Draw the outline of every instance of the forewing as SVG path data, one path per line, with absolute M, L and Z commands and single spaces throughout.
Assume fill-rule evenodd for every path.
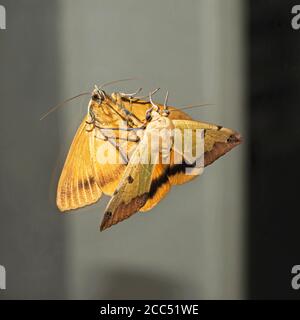
M 120 144 L 123 153 L 128 156 L 127 150 L 130 150 L 130 148 L 120 141 L 116 139 L 112 140 L 104 140 L 100 138 L 95 134 L 92 141 L 91 145 L 91 149 L 93 154 L 93 159 L 95 170 L 95 175 L 97 182 L 104 194 L 111 196 L 117 187 L 126 168 L 125 162 L 122 163 L 123 160 L 119 152 L 114 145 L 116 143 Z M 137 143 L 127 142 L 131 147 Z
M 68 154 L 58 183 L 56 203 L 60 211 L 65 211 L 82 207 L 94 203 L 100 198 L 102 193 L 96 182 L 93 162 L 90 150 L 90 139 L 93 132 L 87 132 L 85 128 L 86 127 L 85 118 L 78 129 L 72 143 Z
M 140 210 L 141 211 L 147 211 L 151 209 L 161 201 L 167 194 L 170 191 L 171 185 L 169 181 L 168 176 L 169 165 L 165 165 L 160 163 L 155 165 L 152 176 L 151 180 L 151 184 L 148 198 L 145 204 Z
M 149 196 L 153 171 L 155 164 L 151 163 L 150 158 L 149 146 L 147 142 L 147 137 L 144 137 L 135 150 L 125 170 L 119 185 L 107 206 L 100 228 L 101 231 L 129 217 L 140 209 L 146 202 Z M 142 164 L 141 158 L 146 156 L 147 155 Z
M 211 164 L 220 157 L 227 153 L 233 148 L 241 143 L 241 138 L 240 134 L 233 130 L 224 127 L 209 123 L 191 120 L 178 120 L 173 120 L 174 127 L 183 131 L 185 129 L 190 129 L 194 131 L 198 129 L 204 129 L 204 166 L 207 166 Z M 170 180 L 171 184 L 181 184 L 189 181 L 195 178 L 197 175 L 186 175 L 186 169 L 192 169 L 195 164 L 193 164 L 188 161 L 184 161 L 180 164 L 171 163 L 168 175 Z M 193 144 L 193 154 L 195 154 L 195 150 L 196 146 Z M 175 151 L 177 150 L 173 150 L 173 155 Z M 184 137 L 184 134 L 181 135 Z

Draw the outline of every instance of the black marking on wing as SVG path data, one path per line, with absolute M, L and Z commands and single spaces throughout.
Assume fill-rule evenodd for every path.
M 179 173 L 184 173 L 187 167 L 188 168 L 193 168 L 196 166 L 196 162 L 189 164 L 185 162 L 181 163 L 183 164 L 175 164 L 171 166 L 169 166 L 167 170 L 166 170 L 158 177 L 152 181 L 149 193 L 149 198 L 153 198 L 159 188 L 163 185 L 168 182 L 168 176 L 173 176 Z

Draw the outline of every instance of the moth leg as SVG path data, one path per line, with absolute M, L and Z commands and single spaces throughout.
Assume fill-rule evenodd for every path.
M 109 137 L 108 140 L 119 152 L 123 160 L 126 165 L 128 164 L 129 160 L 127 156 L 121 147 L 115 140 L 116 139 L 112 139 L 112 141 Z
M 88 115 L 89 115 L 91 120 L 86 120 L 86 124 L 88 125 L 92 125 L 91 129 L 87 129 L 86 127 L 86 131 L 89 132 L 93 131 L 96 125 L 96 118 L 94 113 L 91 108 L 91 106 L 89 103 L 88 110 Z
M 131 138 L 132 137 L 111 137 L 107 136 L 100 130 L 102 136 L 102 140 L 107 141 L 113 145 L 120 153 L 126 165 L 127 164 L 129 160 L 126 154 L 118 142 L 116 142 L 117 139 L 123 141 L 133 142 L 137 143 L 140 142 L 140 137 L 135 134 L 135 136 Z M 95 136 L 96 138 L 101 139 L 100 137 L 96 136 Z
M 95 121 L 90 121 L 92 122 L 86 121 L 87 126 L 88 125 L 89 125 L 93 126 L 89 129 L 85 128 L 86 131 L 89 132 L 93 131 L 94 130 L 96 125 L 95 126 Z
M 139 100 L 146 99 L 144 98 L 149 98 L 149 95 L 144 96 L 134 97 L 135 98 L 131 99 L 131 101 L 135 102 Z M 156 89 L 151 92 L 151 95 L 153 95 L 161 89 L 159 88 Z
M 105 135 L 100 128 L 99 132 L 101 133 L 102 137 L 103 138 L 101 138 L 96 135 L 95 136 L 96 139 L 100 139 L 106 141 L 107 141 L 113 146 L 117 149 L 121 156 L 125 164 L 128 164 L 128 158 L 127 156 L 119 144 L 115 140 L 118 138 L 116 137 L 110 137 Z
M 139 88 L 139 89 L 132 93 L 124 93 L 120 92 L 120 94 L 122 97 L 126 97 L 130 99 L 135 97 L 138 93 L 142 91 L 142 88 Z
M 137 94 L 142 91 L 142 88 L 139 88 L 138 90 L 133 93 L 124 93 L 120 92 L 120 95 L 123 97 L 128 98 L 129 102 L 130 110 L 129 110 L 132 116 L 132 102 L 133 100 L 137 101 L 140 99 L 136 97 Z
M 168 101 L 169 92 L 167 90 L 164 103 L 163 110 L 161 111 L 161 115 L 167 117 L 169 116 L 170 112 L 168 109 L 167 103 Z
M 140 137 L 134 132 L 137 130 L 143 130 L 145 129 L 145 125 L 142 126 L 137 128 L 107 128 L 101 127 L 97 125 L 93 125 L 95 126 L 91 129 L 87 130 L 89 132 L 93 130 L 95 128 L 99 129 L 103 138 L 107 140 L 109 137 L 104 134 L 106 133 L 103 133 L 103 130 L 124 131 L 131 132 L 133 133 L 133 137 L 128 137 L 130 136 L 124 137 L 114 137 L 119 140 L 124 140 L 132 142 L 138 142 L 140 141 Z M 100 138 L 98 137 L 96 136 L 96 138 Z
M 106 130 L 121 131 L 119 130 L 124 131 L 131 131 L 144 130 L 146 127 L 146 125 L 144 124 L 139 127 L 124 127 L 126 128 L 122 127 L 101 127 L 97 125 L 94 126 L 100 130 Z
M 132 112 L 132 98 L 129 98 L 129 100 L 130 112 Z
M 131 126 L 135 126 L 143 124 L 142 123 L 142 122 L 136 115 L 126 108 L 124 106 L 123 102 L 123 98 L 126 98 L 130 100 L 134 99 L 134 95 L 136 95 L 140 90 L 141 92 L 141 87 L 140 89 L 136 91 L 137 92 L 131 94 L 117 93 L 115 95 L 115 100 L 116 104 L 121 112 L 125 118 L 127 123 Z
M 99 129 L 103 138 L 105 139 L 110 138 L 102 131 L 105 130 L 122 131 L 126 131 L 132 135 L 131 138 L 127 133 L 127 136 L 125 137 L 116 136 L 115 139 L 128 141 L 133 142 L 138 142 L 140 141 L 140 137 L 137 135 L 135 131 L 138 130 L 144 130 L 145 127 L 133 128 L 102 128 L 96 125 L 95 124 L 95 128 Z M 93 130 L 88 130 L 91 131 Z M 134 130 L 135 129 L 137 130 Z
M 128 138 L 130 137 L 126 138 L 120 137 L 116 137 L 116 139 L 121 140 L 123 140 L 133 142 L 139 142 L 140 140 L 141 139 L 137 136 L 134 138 Z
M 159 106 L 154 103 L 152 99 L 152 95 L 153 95 L 150 91 L 149 96 L 149 100 L 152 106 L 148 111 L 151 110 L 151 111 L 153 110 L 158 112 L 160 108 L 159 107 Z

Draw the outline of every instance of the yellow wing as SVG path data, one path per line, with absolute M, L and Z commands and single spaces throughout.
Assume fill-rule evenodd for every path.
M 58 185 L 56 202 L 60 211 L 64 211 L 81 207 L 94 203 L 100 198 L 102 193 L 96 182 L 94 168 L 90 150 L 90 139 L 94 132 L 88 132 L 85 130 L 86 124 L 86 118 L 85 118 L 78 129 L 71 146 L 60 177 Z
M 191 120 L 183 120 L 173 119 L 172 121 L 176 129 L 184 130 L 185 129 L 191 129 L 194 136 L 197 129 L 204 129 L 204 166 L 207 166 L 229 151 L 236 146 L 241 143 L 241 136 L 236 132 L 230 129 L 220 126 L 203 122 Z M 169 191 L 172 185 L 177 185 L 186 183 L 196 178 L 199 175 L 186 174 L 186 169 L 193 169 L 197 163 L 191 163 L 187 161 L 184 161 L 180 164 L 174 163 L 174 156 L 175 152 L 174 148 L 171 152 L 171 164 L 167 167 L 160 164 L 156 165 L 153 175 L 149 196 L 147 202 L 139 211 L 147 211 L 151 209 L 163 199 Z M 182 150 L 184 150 L 185 141 L 183 132 L 182 134 L 183 142 Z M 196 145 L 193 144 L 192 154 L 195 154 Z
M 241 138 L 240 134 L 233 130 L 224 127 L 209 123 L 191 120 L 173 120 L 174 127 L 181 130 L 190 129 L 194 131 L 198 129 L 204 129 L 204 166 L 207 166 L 211 164 L 220 157 L 222 156 L 241 143 Z M 193 168 L 193 164 L 183 162 L 182 164 L 177 164 L 171 163 L 170 168 L 168 173 L 169 181 L 173 184 L 181 184 L 185 183 L 194 179 L 198 175 L 188 175 L 184 173 L 187 168 Z M 193 155 L 195 152 L 195 145 L 193 145 Z
M 106 209 L 100 228 L 101 231 L 106 229 L 115 224 L 129 217 L 140 209 L 146 202 L 149 196 L 152 176 L 155 165 L 151 160 L 151 154 L 149 149 L 148 138 L 146 134 L 133 153 L 123 175 L 119 185 L 115 191 Z M 142 156 L 145 161 L 142 161 Z
M 188 128 L 193 130 L 200 129 L 204 129 L 204 138 L 205 166 L 210 164 L 242 142 L 242 138 L 240 134 L 234 130 L 217 125 L 193 120 L 173 120 L 174 127 L 182 130 Z
M 88 126 L 90 131 L 86 131 L 86 121 L 90 117 L 87 115 L 83 120 L 75 135 L 66 159 L 58 184 L 56 202 L 60 211 L 65 211 L 82 207 L 96 202 L 101 196 L 102 192 L 108 195 L 112 195 L 120 180 L 127 165 L 120 163 L 104 163 L 100 161 L 105 155 L 100 152 L 103 150 L 114 150 L 118 156 L 120 154 L 110 142 L 97 137 L 97 129 Z M 101 126 L 107 128 L 117 128 L 120 124 L 122 120 L 118 114 L 113 112 L 111 108 L 108 107 L 106 103 L 99 104 L 95 102 L 91 101 L 91 108 L 95 114 L 96 118 L 101 120 Z M 125 151 L 130 150 L 135 146 L 136 142 L 125 142 L 129 146 L 125 146 Z
M 113 140 L 107 140 L 99 139 L 95 137 L 91 145 L 91 149 L 93 154 L 94 165 L 95 171 L 95 175 L 98 184 L 104 194 L 111 196 L 114 192 L 117 187 L 126 168 L 126 163 L 121 154 L 128 159 L 131 150 L 132 150 L 136 147 L 137 143 L 135 142 L 120 140 L 117 138 Z M 116 130 L 116 137 L 120 134 Z M 125 131 L 124 135 L 125 139 L 127 134 Z M 117 144 L 120 150 L 114 145 Z M 96 128 L 95 133 L 98 132 Z

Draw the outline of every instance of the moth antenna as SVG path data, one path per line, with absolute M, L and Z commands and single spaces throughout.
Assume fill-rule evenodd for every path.
M 152 99 L 152 96 L 153 92 L 149 92 L 149 101 L 151 104 L 151 108 L 150 108 L 146 111 L 145 118 L 146 122 L 147 122 L 151 121 L 152 117 L 152 115 L 151 115 L 153 108 L 156 112 L 157 110 L 158 112 L 159 108 L 156 104 L 155 105 Z M 160 89 L 158 88 L 156 91 L 157 91 Z
M 123 97 L 134 98 L 138 93 L 142 91 L 142 88 L 139 88 L 139 89 L 132 93 L 124 93 L 120 92 L 120 93 Z
M 79 94 L 73 97 L 67 99 L 57 105 L 52 108 L 39 119 L 41 120 L 45 119 L 48 115 L 55 111 L 62 106 L 67 103 L 75 99 L 85 95 L 90 95 L 90 92 L 86 92 Z
M 168 107 L 167 106 L 168 99 L 169 95 L 169 91 L 167 91 L 166 94 L 164 104 L 164 108 L 166 111 Z
M 167 90 L 164 103 L 163 110 L 161 111 L 161 115 L 167 117 L 169 116 L 170 112 L 169 112 L 167 104 L 168 100 L 169 93 Z
M 153 108 L 152 109 L 154 108 L 156 111 L 160 109 L 159 108 L 153 101 L 152 98 L 152 92 L 149 92 L 149 100 Z
M 105 100 L 106 96 L 106 95 L 105 91 L 100 88 L 100 90 L 97 85 L 94 85 L 94 90 L 96 90 L 100 96 L 101 98 L 101 100 Z
M 183 107 L 177 107 L 177 109 L 184 110 L 195 108 L 208 106 L 212 106 L 216 104 L 206 103 L 205 104 L 191 105 Z M 171 110 L 173 112 L 177 110 Z
M 151 92 L 151 95 L 153 95 L 157 93 L 160 89 L 161 88 L 158 88 L 154 90 Z
M 136 80 L 138 80 L 138 78 L 136 77 L 134 78 L 129 78 L 117 80 L 112 81 L 108 82 L 105 83 L 100 86 L 100 90 L 101 89 L 107 86 L 121 82 Z
M 133 97 L 136 99 L 140 99 L 138 100 L 144 99 L 149 97 L 149 95 L 144 95 L 146 96 Z M 151 95 L 153 95 L 161 89 L 159 88 L 156 89 L 151 92 Z

